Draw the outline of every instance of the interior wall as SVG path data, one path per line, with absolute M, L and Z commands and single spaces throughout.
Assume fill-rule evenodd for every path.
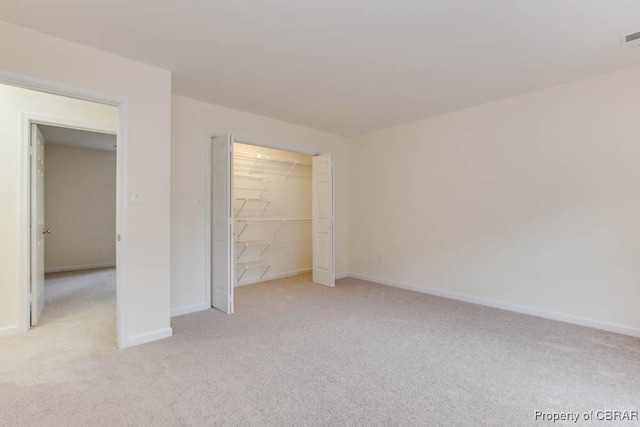
M 241 244 L 236 244 L 237 266 L 237 278 L 242 277 L 238 284 L 246 284 L 283 277 L 310 271 L 312 267 L 312 221 L 303 221 L 312 217 L 312 201 L 311 170 L 312 156 L 288 151 L 277 150 L 258 146 L 235 143 L 234 148 L 234 204 L 237 220 L 235 233 L 237 242 L 262 242 L 256 245 L 245 247 Z M 244 157 L 240 153 L 248 153 L 283 160 L 302 162 L 291 169 L 293 164 L 263 160 L 256 161 L 251 158 Z M 300 219 L 301 221 L 280 223 L 254 221 L 249 223 L 240 221 L 244 218 L 277 219 Z M 255 178 L 268 179 L 268 182 L 256 181 Z M 250 264 L 259 261 L 264 264 Z
M 418 289 L 423 289 L 506 307 L 640 335 L 640 200 L 637 196 L 640 170 L 640 67 L 367 134 L 354 140 L 351 177 L 350 268 L 355 275 Z
M 27 78 L 64 90 L 80 91 L 91 96 L 109 97 L 123 103 L 123 113 L 119 137 L 122 141 L 121 153 L 123 173 L 126 178 L 122 196 L 124 220 L 118 231 L 127 250 L 117 253 L 122 266 L 117 274 L 123 285 L 118 288 L 119 332 L 119 344 L 122 348 L 171 335 L 170 320 L 170 260 L 171 72 L 0 21 L 0 74 L 8 79 Z M 12 137 L 1 141 L 0 162 L 2 177 L 0 188 L 0 205 L 3 211 L 1 225 L 4 251 L 0 257 L 0 299 L 0 333 L 14 332 L 27 322 L 19 320 L 17 295 L 20 284 L 26 281 L 19 258 L 24 248 L 20 241 L 19 222 L 22 207 L 21 192 L 21 140 Z
M 115 238 L 116 232 L 116 152 L 48 144 L 45 139 L 45 226 L 53 232 L 45 237 L 45 272 L 73 270 L 84 268 L 115 266 L 116 260 Z
M 207 178 L 205 174 L 205 147 L 209 131 L 216 134 L 233 133 L 237 139 L 246 142 L 259 141 L 280 146 L 285 149 L 315 152 L 334 152 L 336 176 L 336 274 L 345 276 L 349 271 L 348 260 L 349 152 L 348 139 L 316 130 L 179 96 L 174 95 L 172 99 L 172 238 L 171 242 L 172 250 L 171 303 L 173 315 L 208 308 L 210 304 L 205 295 L 206 279 L 205 239 L 206 235 L 205 209 L 204 204 Z
M 118 111 L 115 107 L 0 84 L 0 233 L 3 237 L 3 243 L 0 247 L 0 308 L 0 331 L 17 332 L 21 316 L 26 309 L 22 297 L 24 293 L 19 277 L 19 268 L 21 259 L 20 232 L 19 222 L 21 214 L 21 183 L 20 168 L 22 161 L 23 146 L 26 142 L 23 133 L 23 115 L 64 118 L 81 122 L 89 126 L 105 130 L 117 131 Z

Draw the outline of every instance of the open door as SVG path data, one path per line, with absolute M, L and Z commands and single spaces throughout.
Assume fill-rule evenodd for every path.
M 31 159 L 31 276 L 31 326 L 37 325 L 44 306 L 44 284 L 45 280 L 44 271 L 44 238 L 50 231 L 45 229 L 44 206 L 44 138 L 37 125 L 31 124 L 31 145 L 30 149 Z
M 212 306 L 228 314 L 232 314 L 234 310 L 233 294 L 235 277 L 234 261 L 234 239 L 233 184 L 232 180 L 233 174 L 233 139 L 231 135 L 223 135 L 213 138 L 212 143 L 212 202 L 212 278 Z
M 313 223 L 313 282 L 331 287 L 335 287 L 334 254 L 334 223 L 333 180 L 333 154 L 324 154 L 313 157 L 312 173 L 313 203 L 312 209 Z

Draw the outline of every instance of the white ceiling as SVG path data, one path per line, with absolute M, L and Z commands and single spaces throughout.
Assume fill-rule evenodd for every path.
M 254 1 L 204 0 L 32 0 L 1 0 L 0 19 L 172 70 L 174 93 L 348 136 L 487 102 L 640 64 L 640 49 L 621 51 L 620 37 L 640 30 L 640 0 L 544 0 L 528 1 L 506 0 L 333 0 L 311 1 L 289 0 Z
M 116 151 L 116 147 L 117 139 L 116 135 L 60 127 L 44 125 L 38 125 L 43 135 L 46 144 L 51 144 L 106 151 Z

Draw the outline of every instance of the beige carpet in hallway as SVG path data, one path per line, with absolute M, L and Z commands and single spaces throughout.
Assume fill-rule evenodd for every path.
M 116 341 L 116 307 L 115 268 L 65 272 L 47 274 L 45 282 L 45 305 L 38 325 L 25 334 L 0 339 L 0 380 L 9 371 L 13 371 L 17 368 L 32 372 L 27 375 L 36 375 L 41 370 L 55 369 L 58 363 L 62 364 L 113 349 Z
M 25 335 L 0 339 L 0 415 L 3 425 L 445 425 L 552 425 L 534 421 L 534 411 L 581 411 L 605 409 L 640 410 L 640 340 L 615 334 L 401 290 L 352 279 L 340 280 L 334 290 L 310 283 L 308 275 L 236 288 L 236 314 L 229 315 L 213 310 L 173 318 L 174 338 L 120 351 L 98 339 L 87 347 L 78 345 L 81 326 L 70 323 L 63 331 L 50 324 L 56 339 L 36 336 L 37 329 Z M 107 337 L 103 329 L 96 336 Z

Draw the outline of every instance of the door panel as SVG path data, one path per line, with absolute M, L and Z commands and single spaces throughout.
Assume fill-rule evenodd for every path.
M 313 282 L 331 287 L 335 287 L 334 254 L 334 213 L 333 190 L 333 154 L 324 154 L 313 158 L 313 255 Z
M 34 326 L 38 324 L 44 305 L 44 284 L 45 280 L 44 271 L 44 254 L 45 236 L 47 232 L 45 225 L 44 196 L 44 157 L 45 153 L 44 140 L 43 136 L 37 125 L 33 124 L 31 127 L 31 164 L 31 325 Z
M 233 188 L 232 184 L 233 169 L 232 158 L 233 140 L 231 135 L 223 135 L 212 139 L 212 193 L 212 263 L 212 306 L 228 314 L 232 314 L 234 310 L 233 295 L 235 276 L 235 271 L 233 263 L 234 258 L 233 203 Z

